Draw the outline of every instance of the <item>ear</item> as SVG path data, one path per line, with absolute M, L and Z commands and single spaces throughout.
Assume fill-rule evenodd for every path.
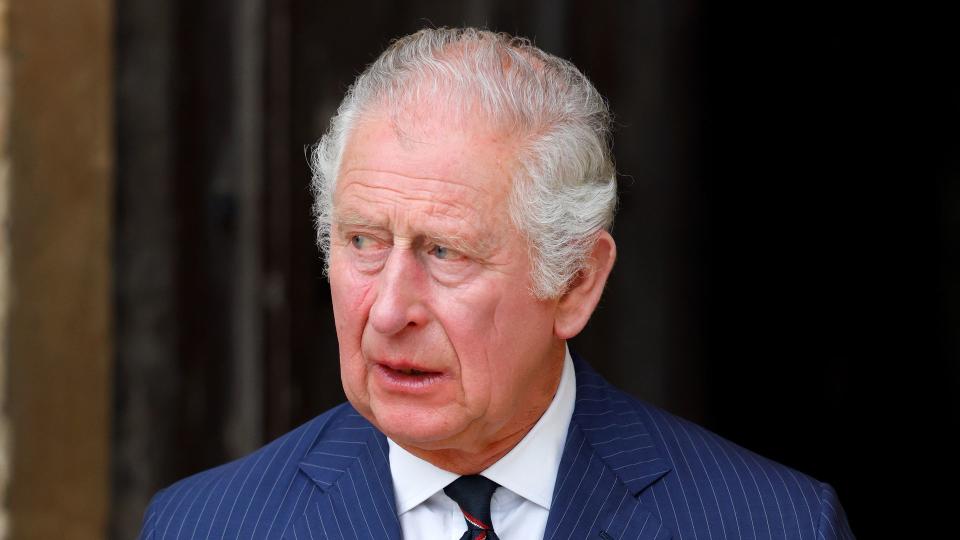
M 558 301 L 554 327 L 554 333 L 560 339 L 571 339 L 583 329 L 598 303 L 616 258 L 616 246 L 612 237 L 606 230 L 602 230 L 598 235 L 588 260 L 586 268 L 577 275 L 569 288 Z

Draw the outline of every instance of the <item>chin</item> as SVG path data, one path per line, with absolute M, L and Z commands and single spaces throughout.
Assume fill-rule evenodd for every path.
M 463 431 L 465 426 L 432 407 L 403 406 L 378 404 L 373 404 L 368 410 L 370 414 L 364 414 L 378 429 L 399 444 L 425 449 L 437 449 L 447 447 L 450 440 Z

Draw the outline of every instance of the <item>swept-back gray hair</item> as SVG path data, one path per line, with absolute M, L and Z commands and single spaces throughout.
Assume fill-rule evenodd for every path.
M 328 261 L 335 186 L 346 140 L 362 115 L 385 110 L 395 119 L 407 107 L 424 102 L 456 112 L 478 114 L 497 129 L 506 129 L 518 139 L 517 156 L 518 166 L 508 209 L 514 224 L 528 239 L 532 268 L 533 293 L 540 298 L 558 297 L 585 266 L 599 231 L 611 228 L 616 204 L 616 175 L 609 148 L 610 115 L 606 102 L 590 82 L 573 64 L 536 48 L 528 40 L 472 28 L 425 29 L 394 41 L 357 79 L 349 89 L 327 131 L 312 151 L 314 212 L 318 244 Z

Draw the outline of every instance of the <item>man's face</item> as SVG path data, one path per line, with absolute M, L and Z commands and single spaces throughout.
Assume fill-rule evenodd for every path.
M 554 336 L 555 301 L 536 300 L 530 292 L 530 262 L 527 243 L 508 217 L 508 201 L 515 164 L 511 137 L 483 129 L 455 129 L 441 119 L 421 118 L 410 136 L 399 137 L 391 122 L 373 117 L 357 125 L 346 147 L 335 192 L 329 274 L 340 351 L 341 375 L 346 395 L 358 411 L 399 444 L 419 449 L 477 450 L 534 422 L 552 398 L 562 365 L 563 342 Z

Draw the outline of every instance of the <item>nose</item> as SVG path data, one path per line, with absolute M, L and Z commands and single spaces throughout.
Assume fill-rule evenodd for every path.
M 395 247 L 391 252 L 378 276 L 376 297 L 370 310 L 369 321 L 374 331 L 388 336 L 397 334 L 409 327 L 423 326 L 427 321 L 428 313 L 423 303 L 425 273 L 412 249 Z

